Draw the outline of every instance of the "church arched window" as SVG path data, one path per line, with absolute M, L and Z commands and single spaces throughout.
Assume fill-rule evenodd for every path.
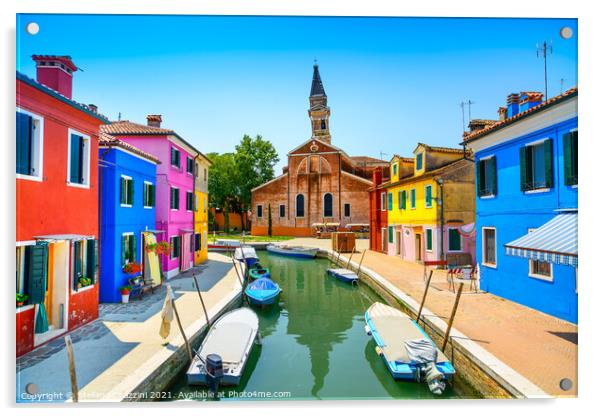
M 326 217 L 332 217 L 333 215 L 333 197 L 331 193 L 325 193 L 323 199 L 323 216 Z
M 326 122 L 323 118 L 321 121 L 321 129 L 324 130 L 326 129 Z
M 299 193 L 296 197 L 296 217 L 304 217 L 304 195 Z

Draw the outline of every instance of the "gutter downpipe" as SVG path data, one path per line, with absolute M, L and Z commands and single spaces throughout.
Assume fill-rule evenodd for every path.
M 443 179 L 439 178 L 436 180 L 439 186 L 439 196 L 438 201 L 440 205 L 440 251 L 439 260 L 444 260 L 444 210 L 443 187 Z

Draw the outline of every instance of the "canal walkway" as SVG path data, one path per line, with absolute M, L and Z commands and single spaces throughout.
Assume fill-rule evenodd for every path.
M 101 304 L 99 319 L 70 333 L 73 343 L 79 389 L 80 401 L 119 401 L 136 398 L 129 395 L 155 371 L 169 361 L 176 352 L 184 348 L 175 318 L 171 325 L 171 332 L 167 342 L 159 336 L 162 308 L 166 295 L 166 287 L 162 286 L 141 300 L 132 300 L 127 304 Z M 211 320 L 241 294 L 241 287 L 230 258 L 211 252 L 205 264 L 183 273 L 169 281 L 176 298 L 176 305 L 187 336 L 192 338 L 206 322 L 198 295 L 193 285 L 192 273 L 195 273 Z M 23 395 L 28 384 L 32 383 L 39 394 L 52 394 L 53 401 L 69 401 L 71 389 L 69 378 L 68 363 L 64 340 L 60 337 L 17 359 L 17 401 L 24 402 L 30 401 Z
M 461 300 L 455 320 L 454 327 L 524 377 L 550 395 L 559 396 L 577 396 L 578 326 L 488 293 L 473 293 L 466 287 Z M 421 300 L 424 290 L 424 270 L 422 265 L 405 261 L 399 258 L 367 250 L 362 267 L 368 268 L 386 279 L 417 302 Z M 447 320 L 450 315 L 455 295 L 448 287 L 445 271 L 435 270 L 425 307 L 440 318 Z M 326 250 L 331 250 L 331 241 L 311 238 L 297 238 L 286 243 L 317 247 Z M 567 391 L 561 390 L 559 384 L 564 377 L 573 381 L 573 387 Z M 368 249 L 368 240 L 357 240 L 357 250 Z M 353 260 L 359 262 L 360 255 L 355 254 Z M 341 258 L 349 258 L 343 254 Z

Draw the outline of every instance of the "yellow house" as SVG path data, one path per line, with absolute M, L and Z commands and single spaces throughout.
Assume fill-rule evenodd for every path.
M 391 181 L 387 188 L 387 216 L 388 220 L 387 245 L 387 253 L 411 261 L 439 260 L 445 259 L 454 264 L 467 264 L 473 262 L 475 241 L 473 230 L 475 213 L 474 164 L 469 153 L 466 157 L 462 149 L 435 147 L 419 143 L 414 151 L 414 158 L 406 158 L 395 155 L 390 161 L 390 173 Z
M 195 159 L 195 200 L 194 223 L 195 240 L 194 243 L 194 265 L 203 264 L 208 258 L 208 192 L 208 173 L 211 162 L 205 155 L 199 154 Z

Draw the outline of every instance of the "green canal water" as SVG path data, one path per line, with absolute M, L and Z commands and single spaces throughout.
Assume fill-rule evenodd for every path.
M 326 269 L 332 265 L 327 259 L 305 260 L 295 259 L 259 252 L 261 263 L 269 268 L 273 279 L 280 285 L 283 291 L 278 304 L 263 308 L 254 308 L 259 317 L 262 346 L 255 345 L 253 349 L 240 384 L 235 387 L 221 389 L 220 400 L 266 400 L 351 399 L 422 399 L 459 398 L 458 394 L 449 385 L 442 397 L 433 395 L 424 384 L 394 381 L 381 358 L 376 354 L 373 339 L 364 333 L 364 313 L 371 304 L 382 299 L 364 284 L 352 286 L 326 275 Z M 185 374 L 181 374 L 168 393 L 170 399 L 207 400 L 206 390 L 201 386 L 187 386 Z

